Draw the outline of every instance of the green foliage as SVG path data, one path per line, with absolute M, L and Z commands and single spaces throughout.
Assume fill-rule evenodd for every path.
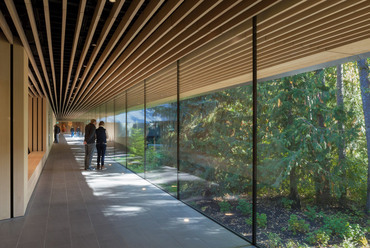
M 298 233 L 296 232 L 305 233 L 309 231 L 309 224 L 305 222 L 305 220 L 303 219 L 299 219 L 297 215 L 293 214 L 292 214 L 288 222 L 288 230 L 293 231 L 294 236 L 295 235 Z
M 331 232 L 320 229 L 313 232 L 307 234 L 307 236 L 306 240 L 309 244 L 313 245 L 317 245 L 316 244 L 320 246 L 326 247 L 330 239 Z
M 326 215 L 328 216 L 324 216 L 323 221 L 324 222 L 323 229 L 331 231 L 333 235 L 338 236 L 342 238 L 344 238 L 346 233 L 347 233 L 349 227 L 349 223 L 345 217 L 338 215 Z
M 345 240 L 353 242 L 360 246 L 367 244 L 366 233 L 366 232 L 360 225 L 356 224 L 352 225 L 348 225 L 344 236 Z
M 323 218 L 324 214 L 322 211 L 318 212 L 316 211 L 317 207 L 318 206 L 312 206 L 314 207 L 307 206 L 306 209 L 305 214 L 309 220 L 314 221 L 318 220 L 319 218 Z
M 220 211 L 223 212 L 230 212 L 231 208 L 231 204 L 230 203 L 226 201 L 221 201 L 223 202 L 219 202 L 218 204 L 220 208 Z
M 252 214 L 252 206 L 253 208 L 252 204 L 242 199 L 240 201 L 239 199 L 238 206 L 235 208 L 240 211 L 245 215 L 249 215 Z
M 272 233 L 272 232 L 267 234 L 267 247 L 272 248 L 276 248 L 283 247 L 283 241 L 281 237 L 276 233 Z
M 132 128 L 131 131 L 130 142 L 131 140 L 130 149 L 130 153 L 131 153 L 136 156 L 144 156 L 144 137 L 143 130 L 139 128 Z
M 257 226 L 261 228 L 266 228 L 267 226 L 267 215 L 263 213 L 261 214 L 257 213 Z M 245 221 L 247 225 L 251 225 L 253 224 L 253 220 L 252 217 L 248 217 L 250 218 L 246 218 Z
M 291 209 L 293 202 L 294 201 L 287 198 L 282 198 L 281 201 L 282 204 L 285 209 Z

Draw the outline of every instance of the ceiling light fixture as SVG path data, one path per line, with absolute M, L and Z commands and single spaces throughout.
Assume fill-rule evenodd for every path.
M 96 43 L 93 43 L 92 46 L 95 47 L 96 45 Z
M 109 0 L 109 2 L 114 3 L 117 1 L 115 0 Z

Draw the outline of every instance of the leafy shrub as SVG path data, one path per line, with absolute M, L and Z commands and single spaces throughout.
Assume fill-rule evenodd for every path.
M 282 239 L 281 238 L 278 234 L 274 233 L 268 233 L 267 238 L 268 238 L 267 241 L 267 247 L 271 248 L 275 248 L 282 247 L 283 245 Z
M 267 215 L 265 214 L 261 214 L 257 213 L 257 226 L 262 228 L 266 228 L 267 226 Z M 245 219 L 246 224 L 251 225 L 253 224 L 253 220 L 252 217 L 250 217 Z
M 252 214 L 252 204 L 244 200 L 239 200 L 238 206 L 235 208 L 240 211 L 245 215 L 249 214 L 248 215 Z
M 305 222 L 306 221 L 302 219 L 298 219 L 298 216 L 293 214 L 292 214 L 289 219 L 288 224 L 289 225 L 288 230 L 293 231 L 293 233 L 295 236 L 297 232 L 304 233 L 308 232 L 309 230 L 309 224 Z
M 364 246 L 367 245 L 366 233 L 359 224 L 355 224 L 353 225 L 348 225 L 344 236 L 345 240 L 351 241 L 357 244 L 358 245 Z
M 317 207 L 315 206 L 312 207 L 308 206 L 306 208 L 305 214 L 309 220 L 314 221 L 320 218 L 323 218 L 325 214 L 321 211 L 319 212 L 315 211 L 317 210 Z
M 331 231 L 333 235 L 338 236 L 342 238 L 344 238 L 345 235 L 348 229 L 349 225 L 348 221 L 345 218 L 338 215 L 333 215 L 329 216 L 324 216 L 323 220 L 324 224 L 323 229 L 325 230 L 329 230 Z
M 307 238 L 306 239 L 306 240 L 309 244 L 314 245 L 318 244 L 318 245 L 326 247 L 330 239 L 331 232 L 319 229 L 314 232 L 309 233 Z
M 281 201 L 282 204 L 285 209 L 291 209 L 293 202 L 294 201 L 287 198 L 282 198 Z
M 220 208 L 220 211 L 223 212 L 229 212 L 231 210 L 231 206 L 229 202 L 225 201 L 221 201 L 223 202 L 219 202 L 218 204 Z
M 286 248 L 303 248 L 310 247 L 305 244 L 301 244 L 298 242 L 296 242 L 292 240 L 288 240 L 286 244 L 285 245 Z
M 309 220 L 314 221 L 316 219 L 317 215 L 316 208 L 318 207 L 314 206 L 312 207 L 308 206 L 306 207 L 307 211 L 306 210 L 305 214 Z

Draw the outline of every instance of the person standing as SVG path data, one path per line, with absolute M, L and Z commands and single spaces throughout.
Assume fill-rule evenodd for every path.
M 95 170 L 95 168 L 91 167 L 91 162 L 93 157 L 95 146 L 95 139 L 96 129 L 95 124 L 96 126 L 96 120 L 94 119 L 93 118 L 87 126 L 86 124 L 85 131 L 85 136 L 84 140 L 85 150 L 85 170 Z
M 56 123 L 54 126 L 54 143 L 59 143 L 59 140 L 60 128 Z
M 99 123 L 99 127 L 96 131 L 96 146 L 98 155 L 97 156 L 97 169 L 105 170 L 106 169 L 104 166 L 104 161 L 106 149 L 107 139 L 106 129 L 104 127 L 104 121 L 100 121 Z
M 74 137 L 74 127 L 72 126 L 70 130 L 71 134 L 71 137 Z
M 80 129 L 79 125 L 76 129 L 77 136 L 79 137 L 80 135 Z

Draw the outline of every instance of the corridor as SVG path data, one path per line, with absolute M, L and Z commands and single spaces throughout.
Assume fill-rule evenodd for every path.
M 84 152 L 81 138 L 72 138 L 66 134 L 66 138 L 61 135 L 60 144 L 54 144 L 36 188 L 30 201 L 25 217 L 8 220 L 0 221 L 0 247 L 35 248 L 41 247 L 60 248 L 74 247 L 103 248 L 128 247 L 137 248 L 186 248 L 234 248 L 251 247 L 248 243 L 232 233 L 166 193 L 116 163 L 108 156 L 106 160 L 107 170 L 103 171 L 83 171 Z

